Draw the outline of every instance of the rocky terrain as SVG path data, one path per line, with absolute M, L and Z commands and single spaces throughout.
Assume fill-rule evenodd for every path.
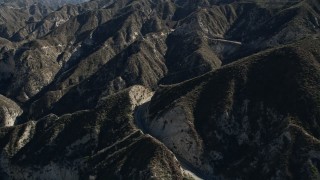
M 262 176 L 268 179 L 315 179 L 319 178 L 317 161 L 319 161 L 319 125 L 318 121 L 319 109 L 319 56 L 319 41 L 318 37 L 314 39 L 307 39 L 291 45 L 272 49 L 250 56 L 194 79 L 180 84 L 161 87 L 153 98 L 149 107 L 149 117 L 143 120 L 150 133 L 162 141 L 174 152 L 206 173 L 217 179 L 257 179 Z
M 320 2 L 313 0 L 271 2 L 267 1 L 187 0 L 100 0 L 82 1 L 18 0 L 12 1 L 0 0 L 0 179 L 240 179 L 320 179 L 319 131 L 320 39 Z

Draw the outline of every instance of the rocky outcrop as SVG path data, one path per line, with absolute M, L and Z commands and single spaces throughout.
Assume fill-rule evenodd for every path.
M 132 110 L 135 110 L 136 107 L 150 101 L 154 93 L 148 89 L 142 86 L 141 86 L 137 85 L 139 86 L 134 86 L 130 88 L 129 94 L 131 101 L 132 106 Z
M 0 127 L 6 127 L 13 126 L 16 122 L 16 118 L 22 114 L 23 112 L 21 108 L 13 101 L 9 99 L 4 96 L 0 95 Z

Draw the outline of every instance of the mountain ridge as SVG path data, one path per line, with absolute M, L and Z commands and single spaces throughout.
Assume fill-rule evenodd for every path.
M 6 179 L 56 179 L 103 179 L 107 177 L 113 179 L 186 179 L 190 178 L 215 179 L 285 179 L 319 179 L 319 96 L 319 62 L 320 4 L 317 0 L 288 1 L 284 3 L 248 2 L 209 0 L 194 1 L 140 0 L 92 0 L 71 4 L 61 1 L 37 3 L 25 0 L 23 5 L 12 1 L 0 5 L 0 176 Z

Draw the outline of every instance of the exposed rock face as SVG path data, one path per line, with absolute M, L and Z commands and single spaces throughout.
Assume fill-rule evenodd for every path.
M 22 114 L 23 112 L 21 108 L 13 101 L 1 95 L 0 96 L 0 127 L 5 127 L 12 126 L 15 124 L 16 118 Z
M 178 157 L 183 159 L 193 165 L 193 166 L 203 170 L 206 173 L 212 173 L 210 166 L 206 163 L 204 163 L 202 155 L 203 153 L 203 146 L 202 142 L 195 129 L 193 122 L 189 120 L 192 115 L 186 110 L 182 107 L 176 106 L 152 120 L 149 124 L 147 123 L 148 129 L 147 127 L 148 132 L 157 138 L 161 141 L 174 152 Z
M 134 86 L 130 88 L 129 94 L 131 101 L 132 106 L 132 110 L 135 110 L 136 107 L 150 101 L 152 96 L 153 96 L 154 92 L 153 92 L 146 88 L 138 85 L 139 86 Z
M 285 179 L 315 179 L 319 177 L 319 102 L 319 63 L 320 3 L 316 0 L 274 2 L 221 0 L 93 0 L 89 1 L 59 0 L 0 0 L 0 101 L 0 176 L 9 179 L 117 179 L 181 179 L 191 177 L 207 179 Z

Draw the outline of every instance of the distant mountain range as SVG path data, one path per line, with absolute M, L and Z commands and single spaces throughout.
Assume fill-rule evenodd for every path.
M 30 6 L 36 3 L 40 3 L 40 4 L 48 6 L 54 8 L 56 8 L 63 5 L 68 4 L 77 4 L 85 2 L 90 0 L 0 0 L 0 4 L 10 6 L 18 7 L 22 8 L 28 6 Z
M 320 38 L 320 4 L 319 0 L 284 1 L 280 3 L 268 1 L 172 0 L 107 0 L 73 1 L 26 0 L 0 1 L 0 179 L 203 179 L 320 179 L 320 172 Z

